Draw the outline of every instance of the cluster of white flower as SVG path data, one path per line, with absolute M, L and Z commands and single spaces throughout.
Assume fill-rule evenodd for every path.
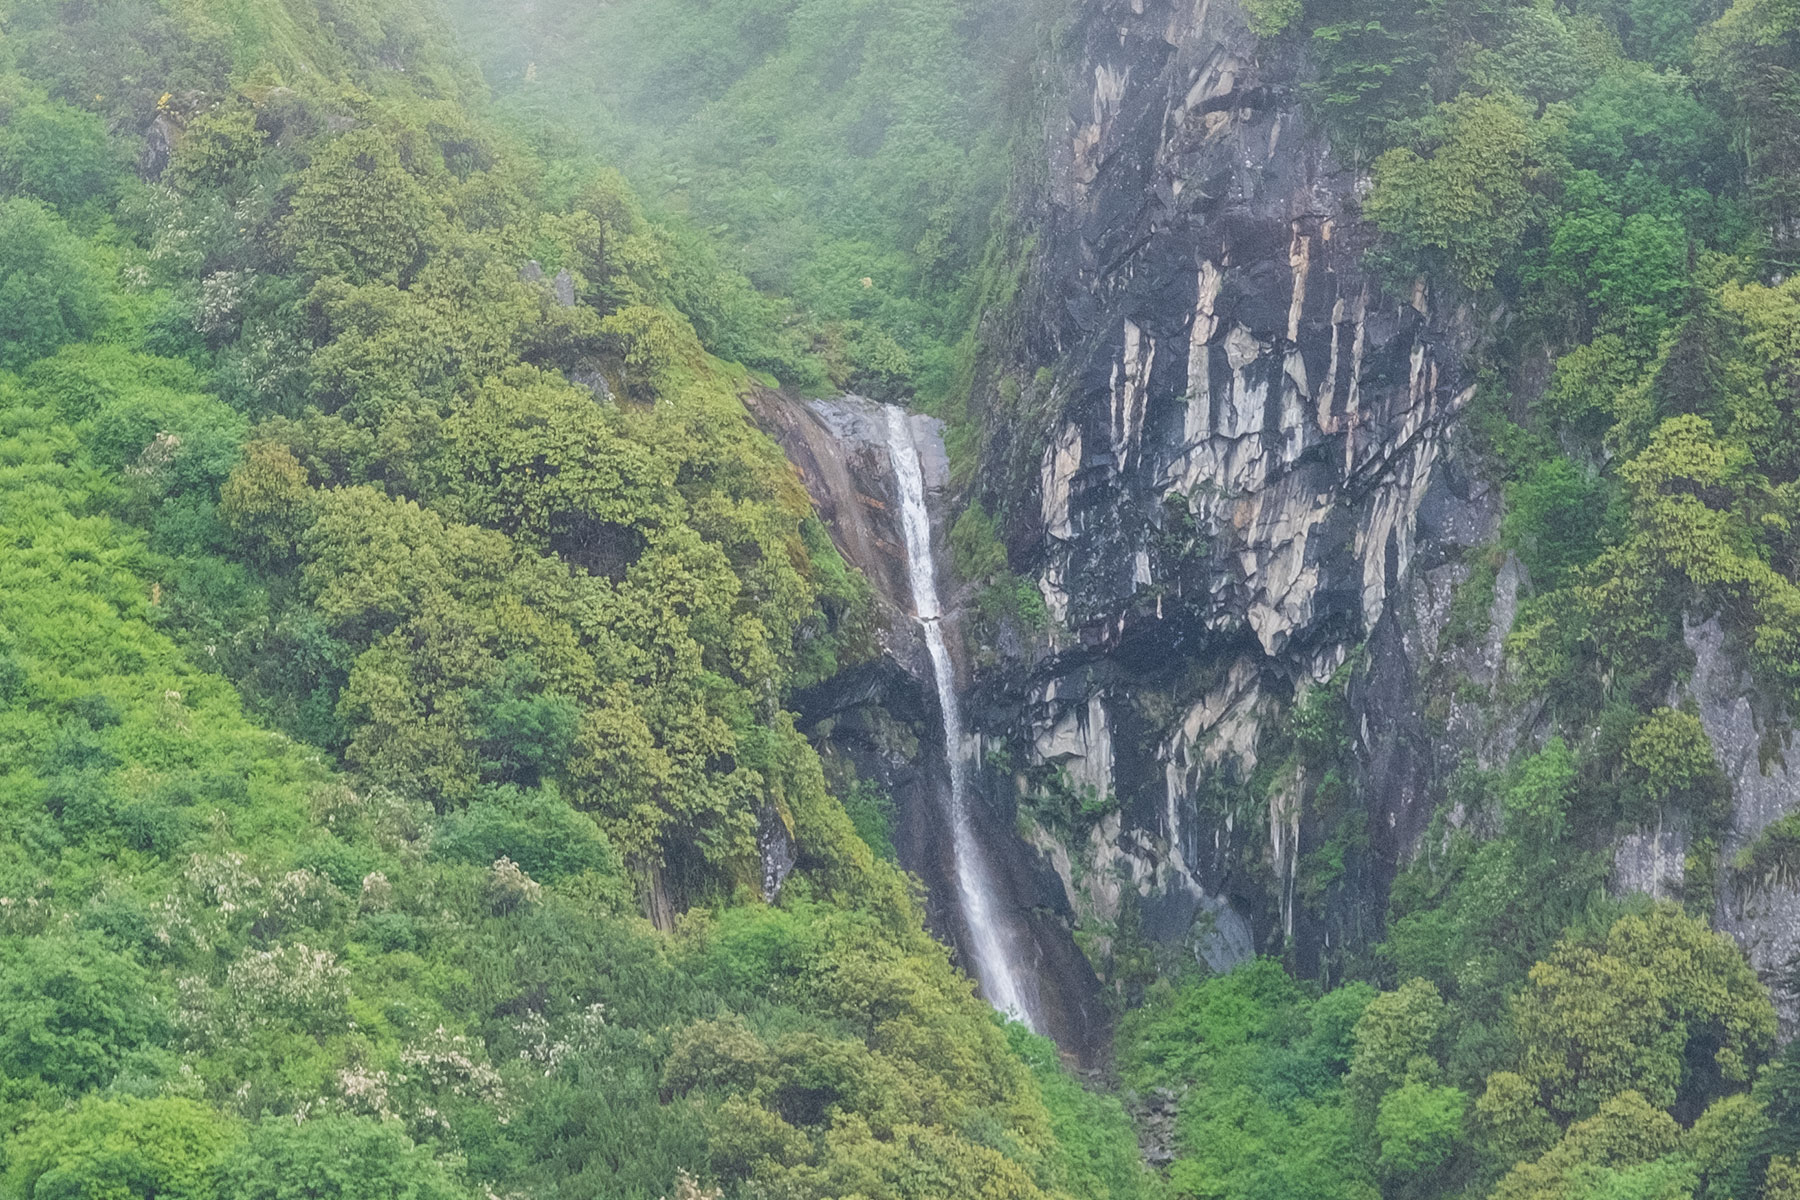
M 298 925 L 320 927 L 328 921 L 334 910 L 348 902 L 342 892 L 327 879 L 306 868 L 301 868 L 285 874 L 274 883 L 259 914 L 259 921 L 280 923 L 284 928 Z
M 504 854 L 491 866 L 486 890 L 490 907 L 496 914 L 504 914 L 541 899 L 542 886 L 530 878 L 521 867 Z
M 261 900 L 264 886 L 260 877 L 251 871 L 243 855 L 235 851 L 216 855 L 194 854 L 184 875 L 185 882 L 203 897 L 207 903 L 228 914 L 255 908 Z
M 206 1082 L 195 1070 L 190 1062 L 182 1061 L 175 1076 L 164 1081 L 158 1090 L 160 1095 L 202 1101 L 206 1098 Z
M 393 898 L 393 887 L 384 872 L 374 871 L 364 876 L 361 882 L 359 906 L 362 911 L 369 912 L 385 911 L 391 906 Z
M 417 1072 L 422 1079 L 435 1089 L 448 1091 L 454 1095 L 481 1100 L 499 1106 L 504 1105 L 505 1093 L 502 1077 L 492 1065 L 479 1059 L 472 1053 L 469 1039 L 461 1035 L 450 1035 L 440 1025 L 429 1040 L 421 1045 L 404 1049 L 401 1054 L 401 1063 Z
M 154 923 L 154 934 L 159 944 L 165 947 L 190 946 L 203 952 L 211 949 L 212 941 L 196 921 L 187 903 L 180 895 L 172 893 L 161 897 L 151 907 Z
M 343 1010 L 349 994 L 347 970 L 330 950 L 295 943 L 250 953 L 229 967 L 219 1015 L 226 1026 L 241 1030 L 281 1020 L 295 1021 L 316 1032 L 348 1024 Z
M 501 1075 L 464 1036 L 450 1035 L 441 1025 L 423 1044 L 404 1048 L 399 1056 L 404 1070 L 392 1072 L 359 1064 L 342 1068 L 336 1074 L 337 1096 L 324 1104 L 358 1114 L 405 1121 L 417 1135 L 428 1136 L 446 1128 L 443 1114 L 428 1097 L 447 1093 L 487 1104 L 496 1109 L 502 1125 L 509 1120 L 506 1091 Z
M 241 307 L 253 277 L 250 272 L 229 270 L 212 273 L 203 280 L 200 301 L 193 318 L 194 329 L 203 335 L 212 336 L 230 332 L 237 324 Z
M 353 825 L 362 814 L 363 808 L 361 796 L 346 783 L 334 780 L 314 787 L 309 796 L 309 803 L 314 819 L 327 828 L 336 831 L 341 831 Z
M 42 917 L 48 914 L 50 908 L 37 897 L 16 898 L 9 896 L 0 896 L 0 932 L 17 935 L 24 935 L 40 932 L 43 924 Z
M 200 225 L 189 218 L 189 214 L 182 211 L 178 199 L 170 189 L 159 189 L 166 194 L 158 197 L 166 202 L 162 218 L 154 230 L 149 257 L 154 262 L 186 259 L 198 263 L 200 256 L 199 247 L 202 243 Z
M 337 1085 L 346 1109 L 354 1113 L 371 1116 L 384 1120 L 398 1119 L 398 1114 L 392 1103 L 391 1091 L 394 1082 L 386 1070 L 371 1071 L 361 1065 L 339 1069 L 337 1073 Z
M 221 1031 L 212 990 L 203 976 L 189 975 L 177 979 L 174 1024 L 184 1034 L 186 1042 L 191 1048 L 215 1043 Z
M 724 1192 L 719 1188 L 703 1188 L 692 1174 L 683 1169 L 678 1171 L 674 1200 L 721 1200 Z
M 569 1056 L 590 1049 L 598 1042 L 605 1025 L 604 1005 L 595 1003 L 557 1023 L 555 1027 L 541 1012 L 531 1012 L 514 1027 L 524 1044 L 520 1051 L 520 1059 L 540 1065 L 546 1077 L 554 1073 Z
M 379 844 L 390 851 L 409 850 L 422 854 L 427 847 L 430 822 L 423 803 L 406 799 L 389 789 L 377 786 L 360 793 L 342 782 L 333 782 L 315 788 L 310 797 L 314 817 L 326 827 L 339 832 L 355 827 L 367 827 Z

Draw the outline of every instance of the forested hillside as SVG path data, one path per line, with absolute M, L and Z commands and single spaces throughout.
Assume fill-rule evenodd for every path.
M 1800 12 L 1790 0 L 530 0 L 0 0 L 0 1196 L 29 1200 L 1437 1200 L 1800 1200 L 1800 960 L 1775 957 L 1800 865 L 1800 802 L 1745 823 L 1746 780 L 1785 780 L 1800 683 Z M 854 774 L 822 706 L 848 672 L 886 765 L 928 779 L 932 723 L 892 697 L 896 635 L 745 397 L 773 385 L 927 405 L 951 419 L 953 525 L 977 804 L 1042 863 L 1014 903 L 1059 930 L 1116 1024 L 1104 1069 L 1078 1081 L 1051 1042 L 995 1015 L 923 923 L 923 889 L 896 866 L 884 781 Z M 1406 400 L 1397 443 L 1425 477 L 1453 457 L 1469 541 L 1427 545 L 1416 501 L 1371 538 L 1344 518 L 1399 470 L 1358 439 L 1383 389 Z M 1727 762 L 1694 684 L 1705 627 L 1744 706 L 1749 751 Z M 1241 573 L 1333 586 L 1232 620 Z M 1301 478 L 1305 521 L 1256 510 L 1269 478 Z M 1261 562 L 1227 538 L 1268 526 L 1302 548 Z M 1424 665 L 1396 685 L 1376 671 L 1378 632 Z M 1129 204 L 1056 223 L 1123 173 Z M 1370 288 L 1317 314 L 1328 270 Z M 1395 738 L 1425 746 L 1417 772 L 1387 771 Z M 1163 281 L 1160 236 L 1193 226 Z M 1401 626 L 1409 587 L 1438 624 Z
M 866 585 L 839 560 L 780 454 L 746 419 L 720 298 L 762 311 L 746 281 L 649 220 L 617 174 L 586 155 L 533 152 L 489 123 L 477 74 L 445 46 L 437 13 L 402 3 L 9 3 L 0 13 L 0 1110 L 0 1191 L 21 1197 L 1138 1196 L 1146 1189 L 1120 1107 L 1073 1086 L 1047 1045 L 1001 1025 L 923 930 L 908 882 L 864 843 L 782 708 L 788 693 L 870 652 Z
M 1034 65 L 1061 14 L 1055 0 L 833 0 L 829 2 L 652 0 L 600 5 L 554 0 L 519 7 L 452 0 L 459 36 L 486 72 L 509 122 L 532 135 L 595 147 L 619 165 L 692 246 L 702 235 L 788 314 L 778 338 L 730 340 L 728 354 L 809 389 L 848 388 L 869 396 L 944 401 L 958 385 L 991 225 L 1015 169 L 1014 115 L 1034 100 Z

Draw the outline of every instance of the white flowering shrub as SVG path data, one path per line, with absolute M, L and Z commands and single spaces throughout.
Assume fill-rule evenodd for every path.
M 264 894 L 264 884 L 259 874 L 252 870 L 245 857 L 237 851 L 214 855 L 195 854 L 190 860 L 183 881 L 202 898 L 203 902 L 227 914 L 259 910 Z
M 264 917 L 271 899 L 270 879 L 241 853 L 229 851 L 220 853 L 192 855 L 182 875 L 183 887 L 165 897 L 157 906 L 158 941 L 172 949 L 187 945 L 203 951 L 226 946 Z
M 525 905 L 538 902 L 542 895 L 542 886 L 530 878 L 520 866 L 504 855 L 494 862 L 490 870 L 486 888 L 487 899 L 491 910 L 497 914 L 509 913 Z
M 552 1024 L 542 1013 L 532 1012 L 514 1026 L 521 1040 L 520 1058 L 541 1068 L 543 1076 L 550 1076 L 571 1056 L 593 1049 L 599 1044 L 606 1023 L 603 1004 L 595 1003 Z
M 378 1069 L 363 1063 L 339 1068 L 335 1078 L 337 1093 L 327 1106 L 383 1120 L 402 1120 L 415 1137 L 429 1138 L 450 1128 L 440 1105 L 451 1096 L 495 1108 L 500 1124 L 508 1123 L 510 1116 L 506 1089 L 500 1072 L 486 1060 L 480 1045 L 460 1035 L 451 1035 L 441 1025 L 421 1043 L 402 1049 L 398 1070 Z
M 202 280 L 200 300 L 193 317 L 193 324 L 196 331 L 210 338 L 235 332 L 240 319 L 241 307 L 254 277 L 251 272 L 238 270 L 217 271 Z
M 695 1177 L 685 1170 L 680 1170 L 677 1177 L 675 1194 L 672 1200 L 722 1200 L 723 1190 L 719 1188 L 703 1188 Z
M 161 897 L 151 904 L 152 933 L 158 943 L 165 951 L 188 950 L 204 952 L 212 948 L 213 942 L 209 932 L 196 917 L 193 907 L 183 896 L 171 893 Z
M 36 896 L 21 897 L 0 896 L 0 932 L 16 936 L 34 935 L 43 931 L 47 925 L 47 919 L 52 909 Z
M 346 838 L 354 832 L 367 832 L 386 850 L 420 857 L 429 848 L 430 818 L 428 808 L 421 802 L 405 798 L 387 788 L 376 786 L 359 791 L 344 783 L 335 781 L 316 788 L 310 798 L 313 815 L 324 826 Z
M 222 1027 L 238 1031 L 280 1023 L 295 1023 L 309 1032 L 322 1033 L 349 1027 L 345 1006 L 349 997 L 348 971 L 330 950 L 294 943 L 248 954 L 228 968 L 224 991 L 217 1004 Z
M 308 345 L 285 327 L 262 320 L 253 320 L 247 324 L 243 333 L 222 357 L 219 379 L 222 391 L 226 396 L 265 397 L 292 393 L 303 387 L 306 376 Z
M 177 979 L 174 1023 L 189 1048 L 208 1046 L 216 1043 L 222 1031 L 217 1002 L 213 991 L 204 978 L 196 974 Z
M 385 873 L 378 871 L 368 873 L 362 880 L 358 905 L 360 910 L 366 912 L 383 912 L 391 908 L 393 901 L 393 887 Z
M 505 1101 L 505 1089 L 499 1072 L 482 1055 L 479 1047 L 463 1035 L 451 1035 L 440 1025 L 424 1043 L 402 1050 L 401 1061 L 409 1072 L 433 1089 L 460 1097 L 478 1100 L 500 1106 Z
M 159 474 L 172 463 L 182 444 L 182 437 L 172 432 L 159 432 L 141 451 L 135 463 L 126 467 L 124 472 L 128 477 L 150 478 Z
M 394 1105 L 393 1094 L 395 1081 L 387 1070 L 373 1070 L 361 1065 L 342 1068 L 337 1072 L 336 1081 L 343 1107 L 350 1112 L 383 1120 L 399 1120 L 400 1114 Z
M 331 882 L 307 868 L 300 868 L 286 873 L 275 880 L 258 915 L 256 927 L 259 937 L 276 937 L 296 928 L 323 928 L 342 916 L 348 906 L 348 898 Z

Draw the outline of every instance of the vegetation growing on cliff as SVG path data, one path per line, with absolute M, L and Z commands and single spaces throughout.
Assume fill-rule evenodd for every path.
M 1708 929 L 1723 871 L 1749 894 L 1792 871 L 1792 820 L 1778 821 L 1729 863 L 1721 857 L 1732 797 L 1697 708 L 1674 705 L 1693 662 L 1684 625 L 1716 618 L 1755 680 L 1754 704 L 1774 723 L 1792 722 L 1800 622 L 1788 536 L 1796 462 L 1786 442 L 1796 414 L 1790 155 L 1800 31 L 1790 10 L 1761 4 L 1424 5 L 1310 0 L 1297 10 L 1251 5 L 1257 33 L 1304 42 L 1313 71 L 1307 99 L 1344 156 L 1370 172 L 1364 213 L 1383 233 L 1371 261 L 1401 295 L 1420 285 L 1468 297 L 1490 321 L 1483 384 L 1468 426 L 1506 494 L 1499 544 L 1476 565 L 1480 583 L 1452 606 L 1458 638 L 1485 630 L 1499 561 L 1514 555 L 1524 583 L 1497 695 L 1458 693 L 1461 704 L 1532 705 L 1547 736 L 1510 765 L 1455 770 L 1442 810 L 1392 888 L 1384 935 L 1367 958 L 1345 953 L 1333 965 L 1354 981 L 1321 993 L 1262 960 L 1221 978 L 1166 987 L 1120 1029 L 1121 1067 L 1136 1085 L 1183 1089 L 1172 1189 L 1187 1196 L 1785 1197 L 1792 1188 L 1795 1051 L 1777 1049 L 1769 994 L 1730 939 Z M 1669 902 L 1621 901 L 1605 888 L 1618 834 L 1666 824 L 1684 831 L 1689 852 Z M 1299 738 L 1317 705 L 1298 705 L 1292 723 Z
M 1120 1103 L 1075 1083 L 1048 1044 L 994 1018 L 923 930 L 911 886 L 892 866 L 885 806 L 852 780 L 836 796 L 784 704 L 870 650 L 866 588 L 837 557 L 787 467 L 737 402 L 752 370 L 883 394 L 951 392 L 991 209 L 1010 169 L 985 116 L 1038 28 L 1022 4 L 549 4 L 505 35 L 469 9 L 508 97 L 496 118 L 432 9 L 404 2 L 18 2 L 0 14 L 0 1175 L 19 1198 L 531 1197 L 1130 1198 L 1153 1195 Z M 1674 706 L 1684 614 L 1720 613 L 1776 711 L 1800 698 L 1794 237 L 1793 12 L 1760 0 L 1713 12 L 1670 0 L 1554 6 L 1255 0 L 1258 33 L 1308 39 L 1314 106 L 1371 176 L 1382 266 L 1506 300 L 1492 372 L 1520 401 L 1476 414 L 1510 511 L 1500 538 L 1531 581 L 1508 645 L 1510 688 L 1544 698 L 1555 735 L 1513 764 L 1458 772 L 1451 802 L 1393 891 L 1383 940 L 1324 989 L 1262 959 L 1221 977 L 1154 982 L 1121 920 L 1119 977 L 1148 996 L 1119 1034 L 1123 1081 L 1178 1094 L 1176 1196 L 1785 1200 L 1800 1192 L 1800 1052 L 1776 1049 L 1770 997 L 1733 944 L 1704 926 L 1719 870 L 1756 882 L 1793 873 L 1800 837 L 1786 820 L 1730 863 L 1717 862 L 1724 784 L 1697 714 Z M 1307 697 L 1255 787 L 1304 771 L 1341 811 L 1298 899 L 1319 908 L 1357 838 L 1341 677 Z M 1623 904 L 1603 894 L 1607 840 L 1666 813 L 1695 835 L 1678 904 Z M 1010 571 L 992 517 L 970 506 L 951 545 L 990 628 L 1042 622 L 1042 599 Z M 1047 779 L 1043 811 L 1085 835 L 1112 798 Z M 791 841 L 798 867 L 770 900 L 762 849 Z M 1557 368 L 1540 396 L 1514 367 L 1547 345 Z M 579 92 L 581 139 L 546 116 Z
M 1787 201 L 1794 165 L 1771 148 L 1794 115 L 1779 85 L 1800 61 L 1795 23 L 1760 4 L 1734 4 L 1722 12 L 1671 0 L 1638 4 L 1407 13 L 1388 33 L 1442 63 L 1399 108 L 1344 90 L 1314 97 L 1343 149 L 1373 164 L 1366 213 L 1387 235 L 1376 256 L 1402 287 L 1415 275 L 1473 290 L 1483 308 L 1511 314 L 1490 345 L 1491 373 L 1472 424 L 1507 492 L 1503 547 L 1517 555 L 1530 585 L 1507 641 L 1512 696 L 1544 695 L 1581 756 L 1582 818 L 1602 841 L 1609 821 L 1627 827 L 1678 814 L 1693 843 L 1683 896 L 1694 912 L 1712 905 L 1727 796 L 1699 722 L 1664 707 L 1691 661 L 1682 624 L 1717 615 L 1757 679 L 1760 705 L 1778 720 L 1793 713 L 1799 623 L 1787 537 L 1794 463 L 1779 429 L 1791 424 L 1795 362 Z M 1310 7 L 1306 35 L 1321 49 L 1325 83 L 1359 61 Z M 1547 384 L 1530 376 L 1529 360 L 1548 355 L 1556 364 Z
M 1273 960 L 1256 960 L 1223 977 L 1161 990 L 1121 1028 L 1121 1069 L 1132 1084 L 1180 1090 L 1179 1155 L 1169 1174 L 1175 1194 L 1288 1200 L 1489 1195 L 1497 1198 L 1782 1196 L 1787 1137 L 1770 1137 L 1795 1115 L 1784 1089 L 1798 1062 L 1793 1054 L 1763 1067 L 1775 1039 L 1774 1009 L 1732 941 L 1668 907 L 1645 907 L 1599 926 L 1576 927 L 1535 964 L 1494 1024 L 1454 973 L 1444 985 L 1416 975 L 1388 992 L 1357 982 L 1320 994 L 1297 983 Z

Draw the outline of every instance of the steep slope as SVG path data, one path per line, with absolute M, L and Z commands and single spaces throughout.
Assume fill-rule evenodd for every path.
M 1755 647 L 1780 636 L 1786 582 L 1695 564 L 1652 526 L 1656 492 L 1690 468 L 1669 461 L 1681 413 L 1698 411 L 1757 464 L 1749 489 L 1784 487 L 1785 458 L 1742 441 L 1743 377 L 1788 370 L 1755 331 L 1774 318 L 1785 224 L 1769 207 L 1786 165 L 1765 155 L 1749 179 L 1719 150 L 1726 121 L 1751 140 L 1766 135 L 1729 92 L 1793 46 L 1744 10 L 1710 28 L 1675 4 L 1661 32 L 1602 14 L 1536 16 L 1508 8 L 1452 20 L 1400 5 L 1368 36 L 1328 3 L 1283 10 L 1138 2 L 1081 4 L 1041 117 L 1043 157 L 1024 169 L 993 277 L 1006 282 L 981 325 L 982 362 L 967 418 L 975 502 L 996 514 L 1014 566 L 1035 576 L 1053 619 L 1047 637 L 1003 621 L 971 707 L 1015 771 L 990 776 L 1000 804 L 1031 814 L 1102 959 L 1134 945 L 1216 968 L 1279 947 L 1300 971 L 1335 976 L 1385 936 L 1390 882 L 1418 855 L 1435 812 L 1468 832 L 1495 828 L 1494 796 L 1509 763 L 1558 734 L 1585 745 L 1569 819 L 1571 851 L 1619 852 L 1612 890 L 1677 896 L 1740 934 L 1766 979 L 1785 968 L 1788 889 L 1745 847 L 1795 805 L 1780 766 L 1745 754 L 1785 720 L 1787 670 Z M 1610 222 L 1637 255 L 1629 268 L 1577 247 Z M 1609 604 L 1667 604 L 1658 624 L 1625 627 Z M 1754 535 L 1723 498 L 1707 500 L 1723 537 Z M 1755 610 L 1725 634 L 1704 621 L 1748 595 Z M 1569 875 L 1555 891 L 1576 905 L 1597 881 Z M 1681 781 L 1645 781 L 1656 752 Z M 1437 57 L 1444 70 L 1407 76 L 1397 65 Z M 1722 766 L 1733 802 L 1710 810 Z M 1752 694 L 1728 717 L 1726 695 Z
M 1404 586 L 1456 551 L 1491 537 L 1496 510 L 1456 461 L 1446 426 L 1471 395 L 1472 316 L 1456 293 L 1422 287 L 1406 300 L 1385 293 L 1363 264 L 1373 233 L 1356 211 L 1357 174 L 1342 165 L 1299 97 L 1300 48 L 1263 46 L 1232 7 L 1092 6 L 1072 36 L 1071 94 L 1052 112 L 1048 191 L 1027 217 L 1037 241 L 1018 305 L 1017 365 L 983 414 L 983 463 L 1003 465 L 1004 483 L 989 490 L 1015 543 L 1028 538 L 1055 632 L 1034 660 L 992 681 L 982 711 L 1019 714 L 1020 724 L 991 728 L 1041 780 L 1096 793 L 1107 815 L 1089 829 L 1057 830 L 1094 884 L 1083 900 L 1095 922 L 1118 922 L 1125 889 L 1139 892 L 1152 940 L 1179 946 L 1194 928 L 1215 968 L 1294 935 L 1307 948 L 1366 937 L 1378 923 L 1382 881 L 1352 878 L 1321 908 L 1295 902 L 1300 859 L 1320 838 L 1301 829 L 1307 780 L 1273 778 L 1264 737 L 1300 692 L 1333 676 L 1366 641 L 1371 675 L 1398 670 L 1402 707 L 1419 660 L 1399 645 Z M 1415 747 L 1382 769 L 1382 795 L 1367 819 L 1373 862 L 1397 863 L 1430 814 L 1428 749 L 1405 708 L 1370 721 L 1372 735 Z
M 866 592 L 824 538 L 784 460 L 744 414 L 745 370 L 707 355 L 678 303 L 684 287 L 745 288 L 686 259 L 597 163 L 535 160 L 484 123 L 474 77 L 436 43 L 434 15 L 404 6 L 9 5 L 0 52 L 0 789 L 0 1156 L 8 1196 L 744 1195 L 1141 1195 L 1120 1108 L 1072 1087 L 1046 1045 L 998 1022 L 922 929 L 908 883 L 860 840 L 782 701 L 861 653 Z

